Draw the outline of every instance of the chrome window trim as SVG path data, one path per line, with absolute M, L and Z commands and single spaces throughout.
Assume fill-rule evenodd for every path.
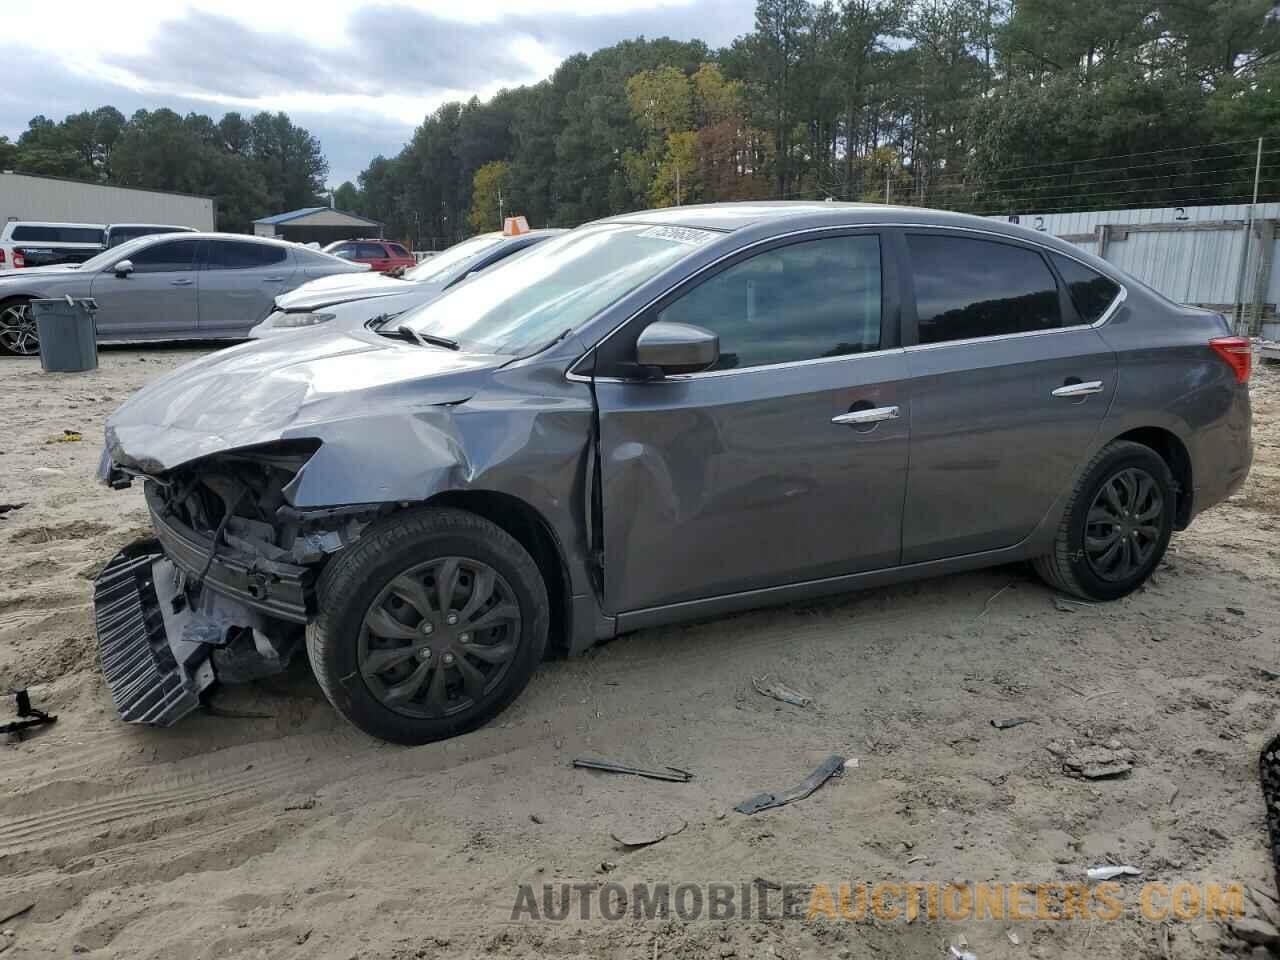
M 1013 333 L 941 341 L 925 344 L 916 344 L 903 349 L 909 351 L 930 350 L 949 346 L 991 342 L 1057 334 L 1069 332 L 1096 329 L 1106 323 L 1127 298 L 1127 289 L 1120 284 L 1120 292 L 1098 321 L 1088 324 L 1082 324 L 1037 330 L 1022 331 Z
M 1118 286 L 1120 292 L 1096 322 L 1062 327 L 899 347 L 833 357 L 823 357 L 743 368 L 666 376 L 663 381 L 679 381 L 747 373 L 927 349 L 1047 335 L 1099 328 L 1108 322 L 1128 297 L 1128 288 L 1121 280 L 1096 268 L 1079 257 L 1032 238 L 1011 236 L 994 230 L 938 224 L 886 222 L 870 224 L 844 224 L 805 228 L 761 239 L 729 252 L 710 262 L 653 298 L 618 324 L 569 365 L 565 374 L 566 379 L 573 382 L 630 383 L 648 382 L 634 378 L 594 377 L 577 373 L 574 369 L 604 343 L 680 285 L 687 284 L 707 271 L 744 252 L 775 241 L 837 231 L 898 229 L 909 230 L 941 230 L 976 234 L 986 238 L 1024 244 L 1074 260 L 1086 268 L 1107 278 Z

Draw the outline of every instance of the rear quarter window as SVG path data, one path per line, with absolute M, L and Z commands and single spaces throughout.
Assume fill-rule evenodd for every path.
M 389 249 L 394 256 L 404 258 L 408 258 L 412 256 L 404 247 L 398 244 L 389 244 Z
M 1118 284 L 1072 258 L 1056 254 L 1051 254 L 1054 264 L 1068 289 L 1074 305 L 1085 323 L 1094 323 L 1101 319 L 1121 291 Z

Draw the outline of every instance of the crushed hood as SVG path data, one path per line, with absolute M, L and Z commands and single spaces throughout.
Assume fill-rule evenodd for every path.
M 275 301 L 277 309 L 292 312 L 312 310 L 322 307 L 356 300 L 402 293 L 414 288 L 413 282 L 394 278 L 378 273 L 365 272 L 352 274 L 338 274 L 312 280 L 287 293 L 278 296 Z
M 210 454 L 293 437 L 321 437 L 346 430 L 359 430 L 361 419 L 394 411 L 417 413 L 439 405 L 463 402 L 474 394 L 490 372 L 510 360 L 508 356 L 468 353 L 421 345 L 363 332 L 312 334 L 256 341 L 216 352 L 183 366 L 146 386 L 108 418 L 106 432 L 107 452 L 115 463 L 153 475 Z

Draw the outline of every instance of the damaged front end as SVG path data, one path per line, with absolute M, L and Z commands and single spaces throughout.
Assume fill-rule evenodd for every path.
M 117 707 L 124 720 L 168 726 L 195 709 L 215 682 L 241 683 L 284 670 L 302 642 L 306 623 L 315 612 L 315 578 L 327 557 L 355 540 L 387 505 L 372 504 L 300 511 L 289 503 L 289 486 L 321 444 L 314 440 L 290 440 L 208 456 L 155 476 L 125 471 L 105 460 L 101 479 L 117 488 L 141 479 L 155 537 L 132 545 L 113 557 L 96 580 L 94 604 L 102 666 Z

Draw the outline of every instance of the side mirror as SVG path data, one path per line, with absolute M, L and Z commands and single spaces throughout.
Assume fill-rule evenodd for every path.
M 639 366 L 660 368 L 664 374 L 674 374 L 700 372 L 714 365 L 719 358 L 719 344 L 718 335 L 701 327 L 680 323 L 659 321 L 651 324 L 639 335 L 636 346 L 636 359 Z
M 114 267 L 114 271 L 117 276 L 123 278 L 129 276 L 134 270 L 134 266 L 130 260 L 125 259 L 116 263 Z

